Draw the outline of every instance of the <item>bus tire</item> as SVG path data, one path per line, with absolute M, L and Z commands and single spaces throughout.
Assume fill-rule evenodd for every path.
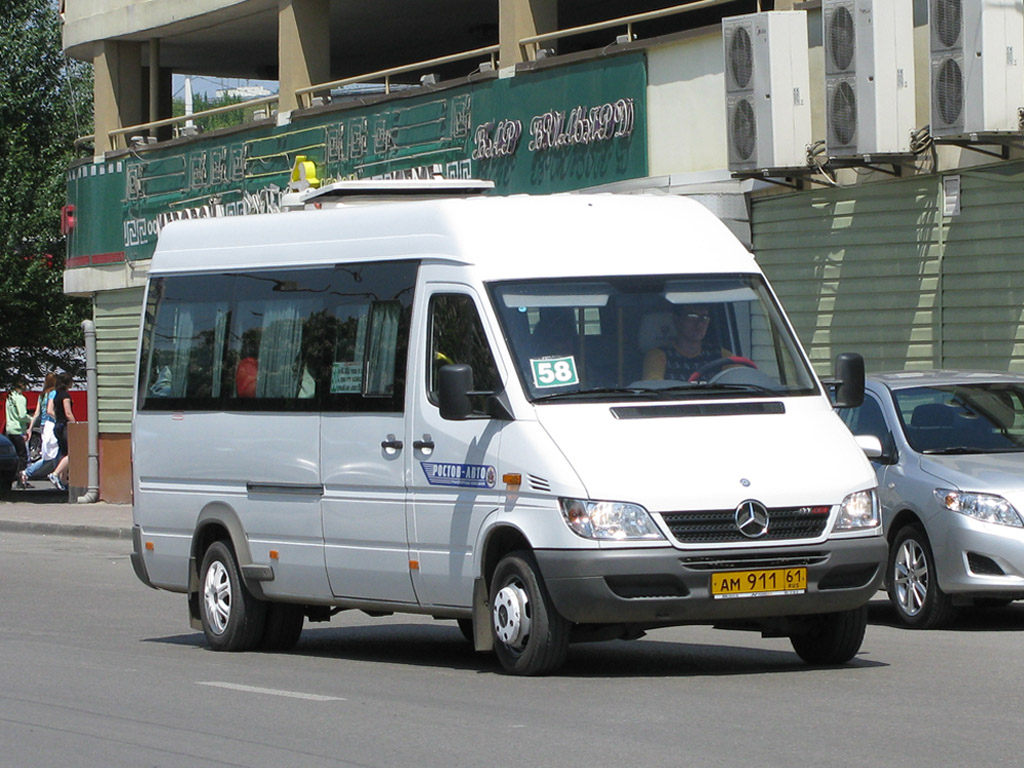
M 555 610 L 532 555 L 525 551 L 516 551 L 507 555 L 498 563 L 491 581 L 490 595 L 491 621 L 495 652 L 505 672 L 517 675 L 545 675 L 557 669 L 564 661 L 568 651 L 570 623 Z
M 798 655 L 807 663 L 813 665 L 839 665 L 850 661 L 860 649 L 866 630 L 868 616 L 867 605 L 855 609 L 813 617 L 808 630 L 791 635 L 791 644 Z
M 206 551 L 202 560 L 199 599 L 201 620 L 205 636 L 211 649 L 219 651 L 243 651 L 256 649 L 263 635 L 266 617 L 266 605 L 251 594 L 241 579 L 233 551 L 224 541 L 215 541 Z
M 260 649 L 267 651 L 289 651 L 297 644 L 303 628 L 304 620 L 303 606 L 287 603 L 268 603 L 264 632 L 260 644 Z

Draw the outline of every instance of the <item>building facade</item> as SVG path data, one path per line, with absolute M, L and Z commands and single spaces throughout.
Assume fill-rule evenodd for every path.
M 898 152 L 828 151 L 835 88 L 827 29 L 837 0 L 739 0 L 675 3 L 653 0 L 379 0 L 373 4 L 339 0 L 80 0 L 66 4 L 64 41 L 67 54 L 95 64 L 95 134 L 83 141 L 83 158 L 68 170 L 66 292 L 91 297 L 97 326 L 101 498 L 124 501 L 131 495 L 129 447 L 134 358 L 147 265 L 162 226 L 172 219 L 274 212 L 287 187 L 353 178 L 455 177 L 493 179 L 498 194 L 615 191 L 690 195 L 711 208 L 752 248 L 776 287 L 821 374 L 840 351 L 862 351 L 870 370 L 944 365 L 1024 370 L 1024 280 L 1020 279 L 1020 129 L 930 136 L 934 22 L 940 0 L 844 0 L 856 19 L 898 2 L 909 8 L 897 48 L 910 50 L 910 64 L 900 64 L 900 87 L 910 88 L 907 147 Z M 759 12 L 788 13 L 807 33 L 797 62 L 807 70 L 807 85 L 776 92 L 801 103 L 809 139 L 790 140 L 802 167 L 737 163 L 735 122 L 722 20 Z M 206 133 L 183 130 L 170 116 L 173 74 L 277 80 L 280 94 L 248 104 L 247 123 Z M 781 117 L 756 126 L 782 136 Z M 1008 99 L 1024 107 L 1024 85 Z M 583 252 L 552 257 L 587 259 Z M 868 34 L 857 26 L 853 44 Z

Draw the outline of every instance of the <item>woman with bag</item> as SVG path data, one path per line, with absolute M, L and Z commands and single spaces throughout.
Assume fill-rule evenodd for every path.
M 25 484 L 50 461 L 57 459 L 58 444 L 54 432 L 54 419 L 48 412 L 48 407 L 55 395 L 57 379 L 56 374 L 51 372 L 46 374 L 43 390 L 38 399 L 34 413 L 28 427 L 27 433 L 31 439 L 33 430 L 38 422 L 42 433 L 42 450 L 40 458 L 26 468 L 21 477 L 21 481 Z
M 58 490 L 66 491 L 67 487 L 69 456 L 67 437 L 67 425 L 76 421 L 72 408 L 72 403 L 69 389 L 72 383 L 72 377 L 67 372 L 63 372 L 57 376 L 56 395 L 47 403 L 47 412 L 54 420 L 54 432 L 58 445 L 58 462 L 57 466 L 48 478 Z

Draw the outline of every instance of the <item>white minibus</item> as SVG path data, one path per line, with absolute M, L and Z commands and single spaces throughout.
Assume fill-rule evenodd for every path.
M 689 624 L 758 629 L 766 636 L 786 637 L 809 664 L 844 664 L 858 652 L 865 632 L 867 601 L 879 587 L 886 555 L 868 443 L 858 446 L 832 407 L 858 404 L 863 395 L 863 360 L 841 354 L 830 386 L 819 381 L 758 264 L 727 228 L 699 203 L 673 196 L 595 194 L 437 199 L 339 205 L 318 210 L 176 222 L 163 228 L 149 273 L 139 351 L 133 427 L 134 569 L 144 584 L 186 594 L 191 618 L 214 650 L 286 649 L 296 645 L 304 625 L 352 608 L 374 616 L 403 612 L 455 621 L 477 651 L 493 650 L 510 674 L 544 674 L 558 668 L 573 641 L 638 637 L 652 628 Z

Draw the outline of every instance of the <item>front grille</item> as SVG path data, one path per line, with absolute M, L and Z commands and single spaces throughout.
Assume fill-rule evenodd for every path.
M 810 552 L 797 555 L 784 555 L 780 556 L 760 554 L 743 555 L 733 554 L 721 557 L 715 556 L 690 557 L 680 559 L 681 564 L 687 569 L 699 571 L 715 571 L 778 568 L 811 567 L 822 564 L 828 560 L 828 554 L 821 552 Z
M 989 557 L 972 552 L 967 552 L 968 564 L 971 571 L 975 574 L 979 575 L 1006 576 L 1004 570 L 993 560 Z
M 828 521 L 828 507 L 807 507 L 769 508 L 769 525 L 765 534 L 755 539 L 745 537 L 736 526 L 735 510 L 680 512 L 661 513 L 663 518 L 677 541 L 684 544 L 726 543 L 735 542 L 759 542 L 783 540 L 816 538 L 822 534 Z

